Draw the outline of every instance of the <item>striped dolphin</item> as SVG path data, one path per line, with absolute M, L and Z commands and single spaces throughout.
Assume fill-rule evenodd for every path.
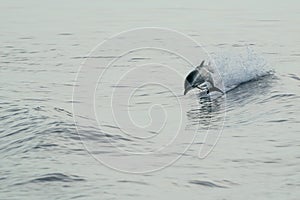
M 197 88 L 203 91 L 204 90 L 206 90 L 208 95 L 211 92 L 216 91 L 221 93 L 224 94 L 224 92 L 220 89 L 216 87 L 215 87 L 212 75 L 214 72 L 210 65 L 204 65 L 204 62 L 206 61 L 203 60 L 200 65 L 196 67 L 193 71 L 188 74 L 185 80 L 184 85 L 184 95 L 185 95 L 191 90 L 195 88 Z

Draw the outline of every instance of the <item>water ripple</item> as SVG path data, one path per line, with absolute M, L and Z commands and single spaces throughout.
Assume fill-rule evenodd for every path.
M 66 175 L 62 173 L 48 173 L 50 174 L 46 174 L 39 177 L 26 182 L 17 183 L 14 185 L 21 185 L 31 183 L 36 183 L 53 182 L 71 182 L 84 181 L 86 180 L 76 175 Z
M 202 186 L 214 188 L 228 188 L 225 186 L 219 185 L 215 183 L 208 181 L 192 180 L 193 181 L 189 181 L 189 183 Z

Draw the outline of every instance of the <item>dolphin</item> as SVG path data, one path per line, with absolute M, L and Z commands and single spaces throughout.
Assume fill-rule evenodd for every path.
M 200 65 L 196 67 L 193 71 L 188 74 L 185 80 L 184 85 L 184 95 L 185 95 L 191 90 L 195 88 L 197 88 L 203 91 L 204 90 L 206 90 L 208 95 L 211 92 L 216 91 L 221 93 L 224 94 L 224 92 L 220 89 L 216 87 L 215 88 L 214 82 L 212 77 L 213 69 L 209 66 L 211 65 L 204 65 L 204 62 L 206 61 L 203 60 Z

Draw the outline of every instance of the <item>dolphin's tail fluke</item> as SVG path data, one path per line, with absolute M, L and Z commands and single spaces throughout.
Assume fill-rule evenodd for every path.
M 211 87 L 208 91 L 208 93 L 213 92 L 214 91 L 219 92 L 223 94 L 225 94 L 222 90 L 216 87 L 215 86 L 213 82 L 213 80 L 209 81 L 206 81 L 210 83 Z
M 224 92 L 220 89 L 214 86 L 213 87 L 209 89 L 209 93 L 210 92 L 216 91 L 221 93 L 224 94 Z

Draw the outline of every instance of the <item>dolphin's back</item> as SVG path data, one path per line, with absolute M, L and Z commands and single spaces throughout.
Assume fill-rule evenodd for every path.
M 186 80 L 190 83 L 191 83 L 192 86 L 195 87 L 199 85 L 204 82 L 205 82 L 205 81 L 204 77 L 200 74 L 198 70 L 193 70 L 186 78 Z

